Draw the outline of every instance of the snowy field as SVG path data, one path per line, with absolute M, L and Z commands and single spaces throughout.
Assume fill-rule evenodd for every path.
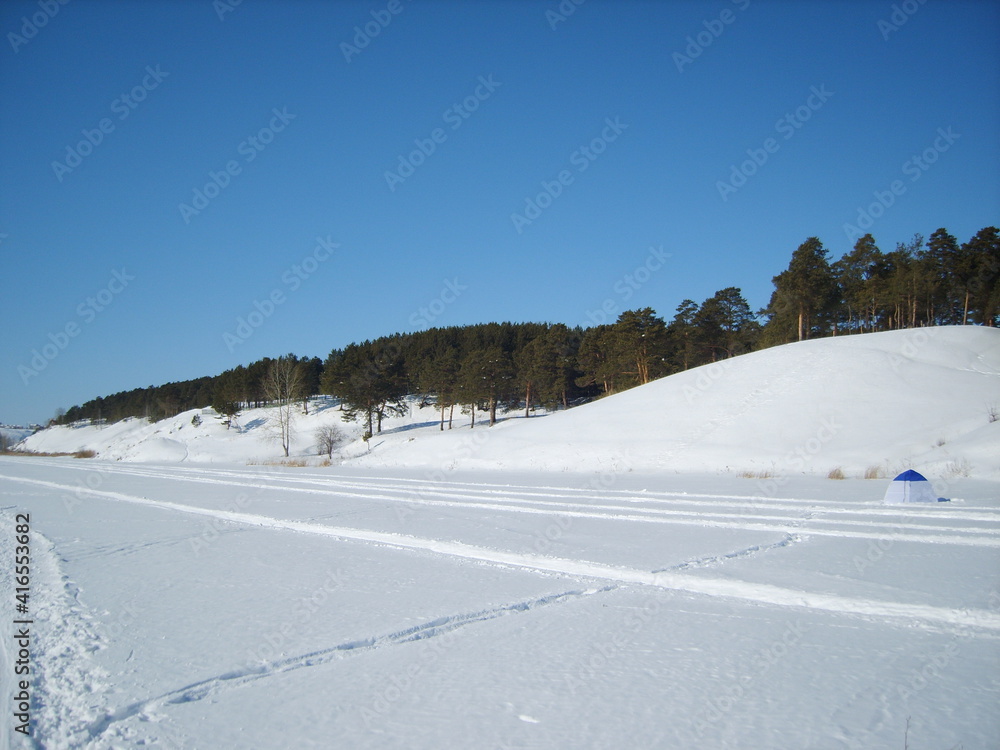
M 133 464 L 50 458 L 0 459 L 0 535 L 11 540 L 15 512 L 30 513 L 32 565 L 32 719 L 38 747 L 282 748 L 287 747 L 414 748 L 902 748 L 908 720 L 909 748 L 995 748 L 1000 738 L 1000 580 L 1000 499 L 997 482 L 956 478 L 943 487 L 954 500 L 911 510 L 880 506 L 884 482 L 796 477 L 763 494 L 756 480 L 714 475 L 456 473 L 434 482 L 418 471 Z M 11 628 L 4 631 L 3 695 L 11 695 Z M 0 570 L 9 591 L 12 547 L 4 542 Z M 8 726 L 3 734 L 12 747 L 32 747 Z
M 770 349 L 690 371 L 571 410 L 469 429 L 466 416 L 441 433 L 434 410 L 412 407 L 366 446 L 332 401 L 316 401 L 300 419 L 290 467 L 267 436 L 268 408 L 245 411 L 236 430 L 201 409 L 162 421 L 46 429 L 24 440 L 24 449 L 53 452 L 96 451 L 98 459 L 0 456 L 0 592 L 4 592 L 0 687 L 6 701 L 1 741 L 13 748 L 605 748 L 609 749 L 738 748 L 969 750 L 1000 747 L 1000 419 L 1000 331 L 966 327 L 842 337 Z M 926 475 L 945 502 L 906 507 L 881 504 L 889 477 L 909 467 Z M 30 740 L 17 733 L 15 667 L 22 654 L 13 620 L 30 617 Z M 15 613 L 15 543 L 19 513 L 30 518 L 31 575 L 28 614 Z M 341 425 L 349 438 L 326 467 L 316 455 L 314 432 L 327 423 Z

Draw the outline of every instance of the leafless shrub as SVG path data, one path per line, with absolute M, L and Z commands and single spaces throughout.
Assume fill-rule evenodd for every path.
M 319 455 L 325 455 L 331 459 L 333 452 L 343 444 L 345 440 L 343 432 L 334 425 L 329 424 L 321 427 L 316 431 L 315 436 L 317 443 L 317 450 Z
M 942 476 L 945 478 L 968 477 L 971 475 L 972 467 L 970 463 L 966 458 L 952 460 L 947 464 L 942 472 Z

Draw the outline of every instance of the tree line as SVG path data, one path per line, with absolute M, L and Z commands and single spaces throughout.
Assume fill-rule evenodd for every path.
M 529 417 L 534 408 L 566 408 L 583 400 L 615 393 L 679 371 L 765 347 L 822 336 L 947 324 L 997 325 L 1000 321 L 1000 238 L 996 227 L 986 227 L 962 244 L 942 227 L 926 241 L 919 235 L 887 252 L 880 249 L 870 233 L 859 238 L 852 250 L 834 262 L 818 237 L 810 237 L 793 252 L 788 268 L 772 278 L 774 289 L 766 309 L 753 312 L 738 287 L 726 287 L 700 303 L 685 298 L 668 322 L 651 308 L 624 311 L 615 322 L 583 329 L 558 323 L 488 323 L 395 334 L 333 350 L 324 360 L 290 354 L 239 366 L 218 375 L 113 394 L 72 407 L 53 421 L 64 424 L 83 419 L 113 421 L 132 416 L 154 420 L 208 405 L 230 418 L 244 409 L 271 404 L 299 403 L 308 410 L 308 397 L 325 393 L 339 399 L 345 419 L 362 421 L 369 436 L 381 431 L 383 419 L 406 412 L 406 397 L 416 396 L 437 410 L 440 429 L 453 427 L 457 409 L 475 427 L 478 414 L 492 426 L 502 411 L 519 408 Z M 275 379 L 279 369 L 285 388 L 276 390 Z
M 921 234 L 887 252 L 881 250 L 870 233 L 859 238 L 850 252 L 831 264 L 828 252 L 817 237 L 808 238 L 793 254 L 788 269 L 773 278 L 775 288 L 768 306 L 761 312 L 766 321 L 762 346 L 818 336 L 951 324 L 996 326 L 1000 317 L 1000 240 L 997 228 L 990 226 L 978 231 L 969 241 L 960 244 L 944 227 L 936 230 L 926 242 Z

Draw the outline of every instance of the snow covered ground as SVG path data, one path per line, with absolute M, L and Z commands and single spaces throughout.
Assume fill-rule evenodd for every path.
M 25 748 L 816 748 L 996 748 L 1000 740 L 1000 423 L 989 421 L 989 406 L 1000 399 L 1000 332 L 954 328 L 804 342 L 691 371 L 567 412 L 484 427 L 438 432 L 434 412 L 415 408 L 366 446 L 356 439 L 328 466 L 318 466 L 311 433 L 340 415 L 329 403 L 302 418 L 294 451 L 315 464 L 298 468 L 267 465 L 280 451 L 263 437 L 266 409 L 242 415 L 240 433 L 191 412 L 163 422 L 45 430 L 25 442 L 36 451 L 98 450 L 100 459 L 0 456 L 0 576 L 5 624 L 0 629 L 0 694 L 5 697 L 0 747 Z M 873 465 L 887 474 L 912 465 L 952 502 L 912 508 L 880 504 L 887 481 L 857 478 Z M 14 730 L 15 663 L 20 652 L 13 620 L 31 617 L 30 741 Z M 27 616 L 13 610 L 17 514 L 30 514 L 31 590 Z M 825 478 L 837 466 L 848 479 Z
M 702 475 L 453 473 L 445 482 L 407 471 L 145 464 L 11 457 L 0 459 L 0 535 L 12 539 L 15 512 L 31 514 L 33 638 L 32 719 L 39 747 L 663 748 L 700 747 L 901 748 L 908 721 L 910 748 L 995 747 L 1000 736 L 998 685 L 1000 646 L 1000 499 L 995 481 L 954 479 L 949 488 L 953 503 L 910 509 L 881 507 L 869 481 L 795 477 L 768 495 L 741 477 Z M 9 625 L 3 629 L 4 680 L 15 650 Z M 9 591 L 12 546 L 2 545 L 0 572 Z M 7 711 L 4 736 L 13 747 L 32 747 L 11 730 Z

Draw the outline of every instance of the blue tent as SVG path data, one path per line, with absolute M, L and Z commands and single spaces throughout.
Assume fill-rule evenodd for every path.
M 937 498 L 930 483 L 924 476 L 913 470 L 907 470 L 896 477 L 890 484 L 886 491 L 884 498 L 884 504 L 895 504 L 925 502 L 937 502 Z

